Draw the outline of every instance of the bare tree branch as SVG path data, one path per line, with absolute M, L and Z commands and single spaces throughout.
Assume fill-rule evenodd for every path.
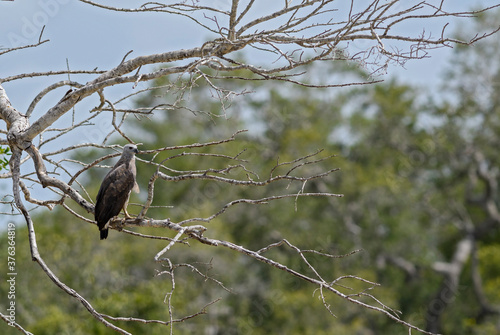
M 32 218 L 21 197 L 21 191 L 27 203 L 51 209 L 61 206 L 81 222 L 94 223 L 91 218 L 79 213 L 73 206 L 91 214 L 94 210 L 92 195 L 84 188 L 86 172 L 119 153 L 111 153 L 87 163 L 74 158 L 74 154 L 85 153 L 90 149 L 116 149 L 120 146 L 106 144 L 116 135 L 131 143 L 137 138 L 126 126 L 131 116 L 140 119 L 179 110 L 211 116 L 225 116 L 232 100 L 249 91 L 235 92 L 227 82 L 234 80 L 248 81 L 275 80 L 312 88 L 329 88 L 371 84 L 380 81 L 374 76 L 391 64 L 403 65 L 409 60 L 428 57 L 429 50 L 459 44 L 472 44 L 497 32 L 500 28 L 476 34 L 464 41 L 446 34 L 447 23 L 434 35 L 423 30 L 403 33 L 404 23 L 452 18 L 467 19 L 500 6 L 496 5 L 464 12 L 446 11 L 444 5 L 445 1 L 409 3 L 400 0 L 359 2 L 352 0 L 343 5 L 333 0 L 308 0 L 275 2 L 259 15 L 254 15 L 258 8 L 255 0 L 231 0 L 224 9 L 210 2 L 206 5 L 199 2 L 147 2 L 136 8 L 121 8 L 88 0 L 79 0 L 84 4 L 104 10 L 133 13 L 151 12 L 188 19 L 209 35 L 205 43 L 190 48 L 133 57 L 127 52 L 116 66 L 105 70 L 53 70 L 16 74 L 0 79 L 0 118 L 5 123 L 0 144 L 9 146 L 12 153 L 9 172 L 0 175 L 13 181 L 12 200 L 3 197 L 2 202 L 16 207 L 27 223 L 32 257 L 57 287 L 80 302 L 95 319 L 117 332 L 129 334 L 107 320 L 165 324 L 173 334 L 173 325 L 204 313 L 216 300 L 204 306 L 199 312 L 180 318 L 174 318 L 172 298 L 175 288 L 175 270 L 182 266 L 226 289 L 222 282 L 205 275 L 191 264 L 174 264 L 166 255 L 178 244 L 186 244 L 188 240 L 242 254 L 312 284 L 328 313 L 334 315 L 328 302 L 328 292 L 358 306 L 379 312 L 410 329 L 431 334 L 399 318 L 398 313 L 369 293 L 377 284 L 356 276 L 341 276 L 335 279 L 325 277 L 309 260 L 308 256 L 341 257 L 310 249 L 303 250 L 284 239 L 255 251 L 221 239 L 204 237 L 203 233 L 210 228 L 208 224 L 236 205 L 258 205 L 289 198 L 298 199 L 318 196 L 332 199 L 343 195 L 329 192 L 328 188 L 319 183 L 320 191 L 308 191 L 308 182 L 321 180 L 336 172 L 337 168 L 309 169 L 320 165 L 334 156 L 320 157 L 321 151 L 285 162 L 277 161 L 263 180 L 248 166 L 240 151 L 235 154 L 199 152 L 193 150 L 218 147 L 235 140 L 240 131 L 227 138 L 196 143 L 148 148 L 139 153 L 154 157 L 137 161 L 157 168 L 149 177 L 147 196 L 137 217 L 124 219 L 117 217 L 110 221 L 110 227 L 136 237 L 166 241 L 166 246 L 157 252 L 155 259 L 167 268 L 163 273 L 171 278 L 172 289 L 165 297 L 169 312 L 168 321 L 109 316 L 97 312 L 83 296 L 62 282 L 43 260 L 38 249 Z M 154 203 L 155 183 L 202 181 L 229 186 L 262 187 L 285 184 L 296 189 L 257 197 L 226 200 L 210 214 L 183 218 L 176 223 L 166 218 L 147 218 L 149 209 L 167 205 Z M 479 203 L 488 209 L 489 222 L 466 234 L 449 263 L 435 263 L 435 269 L 444 273 L 456 288 L 459 276 L 473 249 L 473 236 L 488 230 L 492 222 L 499 222 L 500 215 L 494 198 L 497 188 L 489 171 L 479 169 L 478 175 L 489 191 Z M 49 80 L 62 75 L 69 75 L 67 80 L 56 79 L 27 100 L 31 102 L 25 113 L 21 113 L 10 103 L 3 85 L 9 82 L 44 76 Z M 311 81 L 306 76 L 310 64 L 331 62 L 365 67 L 373 76 L 356 80 L 342 77 Z M 190 91 L 202 82 L 220 104 L 219 112 L 201 111 L 186 104 Z M 173 159 L 200 157 L 227 162 L 224 166 L 180 171 L 168 166 Z M 302 273 L 264 255 L 279 246 L 289 248 L 307 269 Z M 77 144 L 64 143 L 64 136 L 85 129 L 96 129 L 96 120 L 106 120 L 106 126 L 99 130 L 101 138 Z M 134 89 L 143 81 L 151 86 L 125 95 L 117 99 L 111 99 L 107 89 L 116 85 L 128 84 Z M 145 108 L 129 107 L 128 102 L 142 94 L 157 91 L 164 95 Z M 139 233 L 123 227 L 155 227 L 160 231 L 171 230 L 176 234 L 173 238 Z M 37 43 L 0 51 L 0 55 L 46 44 L 42 27 Z M 27 183 L 46 188 L 55 198 L 39 198 Z M 57 101 L 49 101 L 51 92 L 63 86 L 73 87 Z M 365 289 L 346 294 L 337 288 L 349 290 L 348 279 L 366 285 Z M 402 259 L 392 259 L 410 274 L 415 270 Z M 248 50 L 258 55 L 243 61 L 237 52 Z M 78 109 L 90 97 L 95 98 L 95 107 Z M 62 126 L 56 123 L 71 111 L 71 123 Z M 38 114 L 43 98 L 52 107 Z M 174 150 L 183 151 L 174 153 L 160 161 L 159 156 Z M 480 278 L 475 275 L 476 289 L 480 298 Z M 75 78 L 81 75 L 91 79 L 84 83 Z M 17 329 L 27 334 L 23 327 L 16 324 Z M 21 175 L 21 165 L 29 170 Z M 59 144 L 55 150 L 49 146 Z
M 4 314 L 0 312 L 0 318 L 6 322 L 7 324 L 12 325 L 21 332 L 26 335 L 33 335 L 31 332 L 27 331 L 20 325 L 16 322 L 12 322 L 12 320 L 8 317 L 10 316 L 4 315 Z
M 38 263 L 42 269 L 53 282 L 57 286 L 71 296 L 77 299 L 89 312 L 94 317 L 108 327 L 123 334 L 129 334 L 129 333 L 110 323 L 106 320 L 77 292 L 62 282 L 52 271 L 46 264 L 39 253 L 36 238 L 35 229 L 29 213 L 25 207 L 20 197 L 18 185 L 19 185 L 19 178 L 20 170 L 19 170 L 21 151 L 16 150 L 12 152 L 12 157 L 10 161 L 10 165 L 13 176 L 12 178 L 14 182 L 13 189 L 16 207 L 20 210 L 25 218 L 28 225 L 28 235 L 30 244 L 32 260 Z

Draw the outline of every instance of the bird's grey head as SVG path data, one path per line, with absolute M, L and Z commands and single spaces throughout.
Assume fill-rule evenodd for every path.
M 123 151 L 123 155 L 126 156 L 134 156 L 138 151 L 137 146 L 133 144 L 128 144 L 124 146 Z

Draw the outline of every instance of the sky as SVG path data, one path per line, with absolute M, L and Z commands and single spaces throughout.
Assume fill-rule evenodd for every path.
M 42 40 L 49 39 L 50 41 L 37 47 L 17 51 L 0 56 L 0 78 L 18 74 L 40 71 L 72 69 L 77 70 L 107 69 L 117 66 L 128 51 L 133 50 L 129 58 L 142 55 L 195 47 L 206 41 L 209 35 L 191 21 L 181 17 L 156 13 L 131 13 L 113 12 L 94 7 L 75 0 L 16 0 L 0 2 L 0 48 L 8 48 L 37 42 L 44 25 Z M 391 66 L 383 79 L 396 77 L 401 81 L 436 91 L 441 81 L 440 77 L 448 65 L 452 49 L 444 48 L 430 51 L 430 58 L 406 63 L 405 67 Z M 22 112 L 26 111 L 35 95 L 49 84 L 67 78 L 67 76 L 26 79 L 5 83 L 4 87 L 14 107 Z M 452 3 L 453 10 L 466 10 L 475 5 L 488 5 L 493 1 L 452 0 L 446 3 Z M 39 110 L 43 111 L 51 107 L 53 103 L 58 101 L 67 88 L 62 88 L 63 92 L 58 91 L 51 94 L 39 104 Z M 443 22 L 437 21 L 424 27 L 425 31 L 439 36 Z M 111 5 L 132 7 L 143 2 L 114 0 L 102 2 Z M 0 192 L 8 192 L 11 187 L 10 180 L 0 180 Z M 231 0 L 211 0 L 210 3 L 227 9 Z M 451 24 L 449 30 L 453 32 L 462 22 L 447 19 Z M 256 0 L 260 10 L 265 10 L 269 0 Z M 422 26 L 409 24 L 405 29 L 422 31 Z M 83 83 L 93 78 L 93 76 L 77 76 L 77 80 Z M 7 219 L 0 217 L 0 226 Z
M 67 69 L 67 60 L 71 69 L 108 69 L 118 64 L 127 52 L 135 50 L 129 57 L 198 46 L 209 36 L 189 20 L 178 16 L 167 15 L 160 13 L 123 13 L 104 10 L 73 0 L 15 0 L 13 1 L 0 1 L 0 46 L 5 48 L 28 43 L 36 43 L 44 25 L 43 38 L 51 41 L 36 48 L 22 50 L 1 56 L 0 61 L 0 78 L 15 74 L 53 69 Z M 388 76 L 396 76 L 404 81 L 424 86 L 432 85 L 438 82 L 452 50 L 446 48 L 430 51 L 430 58 L 406 63 L 405 67 L 393 66 L 388 70 Z M 11 102 L 20 110 L 26 109 L 33 91 L 38 92 L 47 81 L 47 77 L 13 82 L 5 84 Z M 476 4 L 488 4 L 492 1 L 466 1 L 455 0 L 447 2 L 454 4 L 452 10 L 465 10 Z M 424 28 L 435 36 L 440 34 L 441 21 L 437 21 Z M 114 4 L 132 6 L 141 2 L 135 1 L 106 1 L 106 4 Z M 226 9 L 231 0 L 210 0 L 218 6 Z M 421 26 L 417 24 L 407 28 L 422 30 Z M 452 20 L 449 31 L 455 28 Z M 49 78 L 51 82 L 56 80 Z

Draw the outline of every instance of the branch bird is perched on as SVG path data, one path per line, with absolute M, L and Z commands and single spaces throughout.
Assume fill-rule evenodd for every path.
M 106 239 L 108 235 L 108 231 L 107 224 L 110 219 L 118 215 L 123 207 L 126 218 L 130 217 L 127 211 L 127 206 L 131 191 L 139 192 L 139 187 L 136 182 L 136 176 L 135 155 L 138 151 L 136 145 L 128 144 L 123 147 L 123 152 L 119 160 L 104 178 L 96 198 L 95 211 L 95 218 L 100 231 L 100 239 Z

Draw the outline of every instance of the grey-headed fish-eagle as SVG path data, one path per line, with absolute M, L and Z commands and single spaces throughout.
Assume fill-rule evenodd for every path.
M 104 178 L 101 185 L 96 198 L 95 211 L 95 218 L 100 231 L 100 239 L 106 239 L 108 235 L 108 228 L 107 224 L 110 219 L 118 215 L 123 208 L 126 216 L 130 217 L 127 211 L 127 206 L 131 191 L 139 192 L 139 187 L 136 181 L 136 177 L 135 154 L 139 152 L 136 145 L 128 144 L 123 147 L 123 152 L 120 158 L 114 166 L 107 174 Z

